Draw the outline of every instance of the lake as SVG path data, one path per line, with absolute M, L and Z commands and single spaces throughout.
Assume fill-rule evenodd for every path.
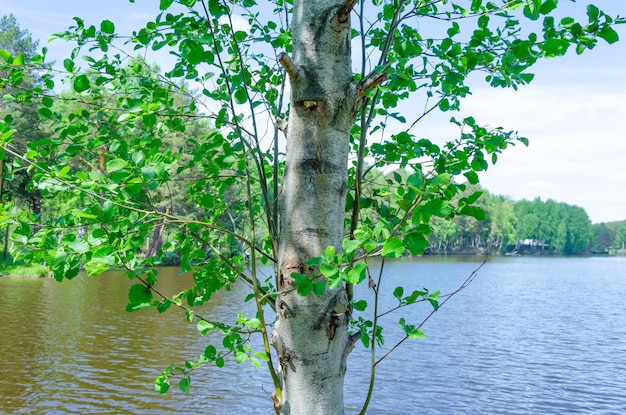
M 368 414 L 626 414 L 626 258 L 552 258 L 506 257 L 489 259 L 472 284 L 442 307 L 424 327 L 428 338 L 407 341 L 377 367 L 378 382 Z M 273 414 L 269 396 L 273 386 L 264 369 L 228 361 L 224 368 L 208 367 L 200 369 L 192 378 L 190 395 L 181 393 L 174 385 L 166 396 L 153 392 L 153 380 L 169 363 L 196 359 L 208 343 L 174 308 L 162 315 L 153 310 L 125 313 L 127 290 L 131 282 L 122 274 L 110 273 L 95 278 L 83 276 L 59 283 L 51 279 L 26 279 L 0 278 L 0 414 Z M 422 258 L 387 262 L 381 287 L 390 292 L 402 282 L 406 291 L 426 287 L 446 293 L 455 290 L 481 263 L 475 258 Z M 349 359 L 345 390 L 347 414 L 357 414 L 364 399 L 368 381 L 369 354 L 359 343 Z M 415 325 L 430 311 L 424 304 L 384 317 L 385 351 L 402 338 L 397 322 L 400 316 Z M 222 316 L 232 322 L 238 310 L 230 304 L 246 296 L 242 286 L 235 286 L 231 292 L 216 297 L 202 311 L 217 320 Z M 178 276 L 175 269 L 164 269 L 158 288 L 172 295 L 184 287 L 189 276 Z M 381 298 L 382 312 L 398 304 L 390 294 Z M 356 294 L 371 301 L 370 294 L 365 288 Z M 250 315 L 254 304 L 246 303 Z

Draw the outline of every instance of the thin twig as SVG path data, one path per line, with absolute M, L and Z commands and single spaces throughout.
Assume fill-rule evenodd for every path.
M 437 308 L 432 310 L 426 317 L 416 328 L 419 329 L 442 307 L 446 304 L 449 299 L 460 292 L 468 286 L 475 278 L 479 270 L 484 266 L 487 261 L 487 256 L 483 261 L 468 277 L 456 290 L 446 296 L 445 300 L 439 304 Z M 389 350 L 379 359 L 374 363 L 374 367 L 377 365 L 387 357 L 405 341 L 410 337 L 407 335 L 397 343 Z

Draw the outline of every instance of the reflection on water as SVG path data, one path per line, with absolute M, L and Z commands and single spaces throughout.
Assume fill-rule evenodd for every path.
M 472 285 L 438 312 L 425 327 L 428 339 L 408 342 L 378 367 L 379 382 L 369 413 L 385 415 L 411 413 L 438 414 L 544 414 L 567 413 L 626 414 L 626 262 L 625 258 L 499 258 L 488 262 Z M 169 363 L 195 359 L 208 344 L 176 309 L 160 315 L 152 309 L 126 314 L 125 309 L 129 280 L 122 275 L 113 273 L 94 278 L 83 277 L 61 283 L 48 279 L 0 279 L 0 363 L 0 413 L 5 414 L 221 414 L 271 414 L 271 381 L 263 369 L 228 362 L 225 368 L 202 368 L 192 379 L 191 394 L 185 395 L 174 388 L 164 397 L 152 391 L 152 381 Z M 471 260 L 422 260 L 387 263 L 382 288 L 390 291 L 402 281 L 408 290 L 425 287 L 449 293 L 479 265 Z M 368 353 L 358 346 L 350 357 L 345 395 L 348 414 L 358 414 L 367 386 Z M 216 319 L 234 320 L 238 311 L 231 300 L 240 304 L 245 295 L 242 285 L 214 299 L 202 311 Z M 396 320 L 403 315 L 409 322 L 418 322 L 429 310 L 421 306 L 384 319 L 387 349 L 402 336 Z M 177 275 L 174 269 L 165 269 L 159 283 L 162 291 L 173 294 L 184 288 L 189 277 Z M 397 304 L 392 295 L 382 299 L 382 311 Z M 371 302 L 369 291 L 356 292 Z M 246 310 L 252 314 L 252 303 L 245 303 Z
M 200 393 L 187 395 L 177 392 L 162 396 L 153 392 L 152 382 L 169 363 L 196 359 L 206 346 L 206 339 L 199 338 L 194 325 L 187 324 L 183 315 L 175 309 L 160 315 L 152 309 L 129 314 L 124 311 L 130 282 L 123 274 L 109 274 L 94 278 L 82 277 L 76 280 L 58 283 L 50 279 L 0 279 L 2 338 L 0 342 L 0 355 L 4 363 L 0 385 L 1 411 L 8 414 L 17 413 L 39 414 L 68 413 L 82 414 L 89 413 L 170 414 L 175 407 L 185 413 L 201 413 L 212 400 L 239 405 L 243 395 L 260 396 L 257 385 L 270 385 L 262 372 L 251 367 L 228 365 L 223 370 L 203 369 L 200 375 L 192 379 L 192 390 Z M 178 276 L 175 269 L 165 269 L 158 288 L 167 293 L 177 293 L 189 285 L 189 276 Z M 233 313 L 217 295 L 202 312 L 226 316 Z M 238 376 L 238 369 L 253 373 L 257 381 L 254 386 L 230 381 Z M 236 299 L 236 291 L 227 294 Z M 233 321 L 232 315 L 226 319 Z

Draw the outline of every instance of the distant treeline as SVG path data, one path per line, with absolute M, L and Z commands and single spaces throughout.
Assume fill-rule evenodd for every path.
M 486 212 L 486 220 L 478 221 L 471 217 L 457 216 L 450 220 L 435 218 L 434 231 L 430 238 L 431 244 L 427 252 L 432 254 L 485 253 L 545 255 L 616 254 L 626 254 L 626 220 L 616 222 L 593 224 L 583 208 L 552 200 L 543 201 L 539 199 L 515 201 L 505 197 L 491 195 L 487 191 L 476 203 Z

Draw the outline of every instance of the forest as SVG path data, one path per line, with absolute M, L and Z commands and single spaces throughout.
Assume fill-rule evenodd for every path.
M 540 199 L 515 201 L 503 196 L 490 194 L 486 190 L 477 203 L 485 211 L 485 220 L 479 220 L 460 216 L 449 220 L 436 218 L 428 252 L 436 254 L 465 253 L 488 253 L 546 255 L 623 254 L 626 234 L 626 221 L 592 224 L 584 208 L 548 199 L 544 201 Z

